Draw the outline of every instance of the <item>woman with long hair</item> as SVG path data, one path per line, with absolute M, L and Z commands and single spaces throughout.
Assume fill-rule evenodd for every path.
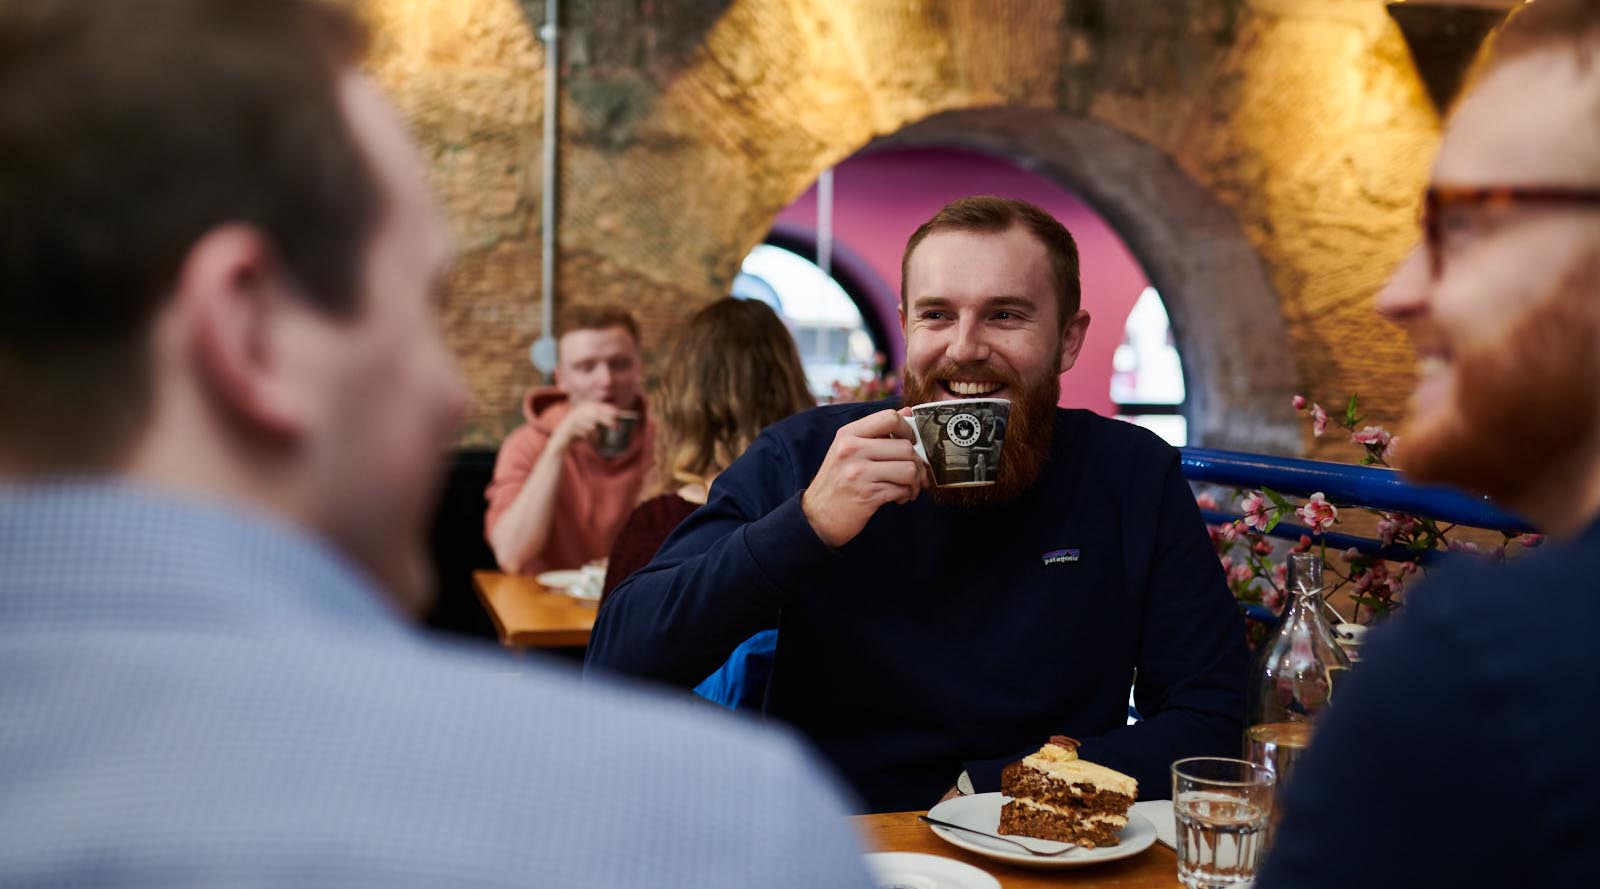
M 611 550 L 601 601 L 626 577 L 647 564 L 674 528 L 706 500 L 712 483 L 755 439 L 765 427 L 792 414 L 815 406 L 792 335 L 771 308 L 759 301 L 723 298 L 698 311 L 683 329 L 668 355 L 652 405 L 657 424 L 655 454 L 658 494 L 640 504 L 626 522 Z M 724 667 L 696 692 L 731 706 L 743 695 L 742 689 L 758 684 L 736 668 Z M 750 648 L 771 650 L 770 630 L 742 646 L 729 663 L 735 665 Z

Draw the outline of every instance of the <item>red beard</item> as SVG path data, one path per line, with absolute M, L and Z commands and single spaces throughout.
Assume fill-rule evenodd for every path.
M 1015 498 L 1037 481 L 1049 459 L 1054 427 L 1056 405 L 1060 397 L 1060 377 L 1052 373 L 1034 381 L 1024 381 L 1012 374 L 982 366 L 966 368 L 946 360 L 930 369 L 925 376 L 906 370 L 903 403 L 912 405 L 939 400 L 946 394 L 936 381 L 950 378 L 1003 383 L 1011 392 L 1012 402 L 998 471 L 994 485 L 954 488 L 932 487 L 931 494 L 939 504 L 969 507 L 1005 502 Z
M 1530 309 L 1491 342 L 1459 354 L 1450 407 L 1438 420 L 1407 422 L 1397 449 L 1397 464 L 1417 481 L 1454 485 L 1481 493 L 1514 508 L 1520 494 L 1529 490 L 1539 473 L 1560 465 L 1592 438 L 1600 417 L 1600 395 L 1595 388 L 1600 376 L 1600 319 L 1593 290 L 1600 277 L 1600 253 L 1576 264 L 1543 302 Z

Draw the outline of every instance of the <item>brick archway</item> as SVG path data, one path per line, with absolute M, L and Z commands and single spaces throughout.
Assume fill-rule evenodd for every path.
M 959 146 L 1000 154 L 1055 179 L 1093 204 L 1127 242 L 1164 300 L 1182 356 L 1188 392 L 1185 414 L 1193 444 L 1258 452 L 1298 454 L 1303 440 L 1289 399 L 1299 387 L 1298 372 L 1287 351 L 1288 329 L 1279 299 L 1257 253 L 1231 212 L 1154 147 L 1104 124 L 1036 108 L 994 107 L 944 112 L 916 123 L 874 144 Z

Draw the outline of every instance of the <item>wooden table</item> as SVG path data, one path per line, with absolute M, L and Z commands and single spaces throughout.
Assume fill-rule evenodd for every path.
M 974 865 L 995 877 L 1005 889 L 1045 889 L 1049 887 L 1078 886 L 1099 889 L 1170 889 L 1177 885 L 1175 852 L 1159 842 L 1144 851 L 1126 859 L 1074 868 L 1031 868 L 1013 865 L 972 853 L 944 842 L 916 817 L 926 812 L 899 812 L 857 816 L 852 818 L 865 847 L 873 851 L 897 851 L 926 853 L 959 860 Z
M 474 587 L 495 624 L 502 643 L 511 647 L 581 647 L 587 645 L 597 612 L 597 603 L 580 599 L 545 588 L 532 578 L 487 570 L 473 572 Z

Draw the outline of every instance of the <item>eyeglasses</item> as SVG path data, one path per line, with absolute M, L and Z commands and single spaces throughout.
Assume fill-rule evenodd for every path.
M 1436 281 L 1442 273 L 1443 233 L 1441 219 L 1446 212 L 1460 208 L 1477 208 L 1489 210 L 1502 210 L 1521 205 L 1535 205 L 1581 207 L 1600 204 L 1600 187 L 1526 186 L 1432 186 L 1425 191 L 1422 224 L 1431 277 Z

